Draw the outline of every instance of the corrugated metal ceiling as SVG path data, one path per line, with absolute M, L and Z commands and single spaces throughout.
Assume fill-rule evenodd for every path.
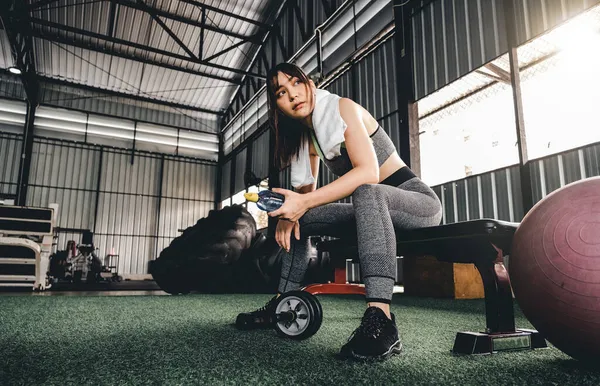
M 216 67 L 202 65 L 199 58 L 208 58 L 241 41 L 236 35 L 250 37 L 261 37 L 266 31 L 255 24 L 205 8 L 206 27 L 203 32 L 203 48 L 200 54 L 202 10 L 201 4 L 260 22 L 267 21 L 277 0 L 213 0 L 201 1 L 179 0 L 58 0 L 31 11 L 36 71 L 43 76 L 110 90 L 142 96 L 189 106 L 220 111 L 225 109 L 242 75 L 217 66 L 227 67 L 245 71 L 259 46 L 256 42 L 247 42 L 210 60 Z M 0 67 L 6 68 L 13 64 L 10 47 L 4 31 L 0 31 Z M 204 76 L 199 73 L 230 79 L 234 82 Z M 208 29 L 219 28 L 234 36 Z M 138 57 L 137 61 L 126 57 Z M 33 5 L 37 0 L 28 0 Z M 155 64 L 165 64 L 167 68 Z M 171 35 L 164 27 L 172 31 Z
M 0 68 L 6 68 L 10 67 L 14 65 L 14 60 L 12 56 L 9 39 L 4 29 L 0 29 Z

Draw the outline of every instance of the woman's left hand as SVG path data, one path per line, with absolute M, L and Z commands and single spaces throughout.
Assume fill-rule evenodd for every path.
M 298 221 L 309 209 L 307 203 L 305 194 L 301 194 L 285 189 L 273 188 L 271 191 L 284 195 L 285 201 L 283 205 L 278 209 L 267 214 L 271 217 L 279 217 L 294 222 Z

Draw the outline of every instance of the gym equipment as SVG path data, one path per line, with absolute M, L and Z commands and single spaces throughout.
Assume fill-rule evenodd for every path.
M 535 205 L 524 218 L 515 235 L 509 270 L 516 299 L 526 317 L 543 335 L 550 342 L 563 352 L 576 359 L 597 363 L 600 358 L 600 176 L 571 183 L 551 193 Z
M 238 205 L 232 205 L 219 210 L 211 210 L 206 218 L 200 219 L 195 225 L 185 229 L 181 235 L 173 240 L 168 247 L 161 252 L 159 258 L 150 262 L 150 272 L 159 286 L 166 292 L 173 294 L 186 294 L 193 290 L 209 293 L 231 292 L 236 283 L 232 279 L 232 267 L 240 258 L 244 250 L 249 249 L 256 235 L 256 223 L 250 214 L 242 207 Z
M 319 329 L 322 323 L 323 312 L 320 302 L 311 293 L 304 291 L 291 291 L 280 296 L 275 307 L 275 328 L 278 334 L 282 336 L 297 340 L 307 339 L 316 333 Z
M 192 291 L 206 293 L 273 293 L 277 291 L 280 276 L 282 251 L 274 238 L 256 232 L 256 223 L 251 214 L 241 205 L 232 205 L 219 210 L 211 210 L 206 218 L 202 218 L 193 226 L 188 228 L 166 248 L 162 251 L 158 259 L 151 261 L 149 269 L 157 284 L 166 292 L 173 294 L 186 294 Z M 328 264 L 328 259 L 317 260 L 316 248 L 314 248 L 305 278 L 307 283 L 319 281 L 325 271 L 324 266 Z
M 55 225 L 55 219 L 58 209 L 58 205 L 53 204 L 48 208 L 36 208 L 0 205 L 0 287 L 31 287 L 35 290 L 44 290 L 50 287 L 47 277 L 49 262 L 49 256 L 51 251 L 53 238 L 53 229 Z
M 115 282 L 122 282 L 123 278 L 119 273 L 118 269 L 119 265 L 119 255 L 114 253 L 106 255 L 105 260 L 105 266 L 104 264 L 101 274 L 100 272 L 101 277 L 107 280 Z
M 510 282 L 503 260 L 504 255 L 510 253 L 513 236 L 519 224 L 487 219 L 482 219 L 411 230 L 396 230 L 397 255 L 408 259 L 423 256 L 434 256 L 441 261 L 459 263 L 473 263 L 481 274 L 485 293 L 486 327 L 483 332 L 457 332 L 452 352 L 458 354 L 487 354 L 500 351 L 548 347 L 546 342 L 536 330 L 522 329 L 515 329 L 513 302 Z M 365 294 L 364 287 L 356 284 L 347 284 L 345 268 L 346 259 L 358 260 L 356 240 L 339 239 L 320 243 L 317 247 L 320 254 L 327 253 L 336 268 L 334 284 L 316 284 L 307 286 L 302 289 L 312 294 Z

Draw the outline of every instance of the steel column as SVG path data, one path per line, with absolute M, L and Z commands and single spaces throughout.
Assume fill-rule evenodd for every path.
M 393 0 L 394 9 L 395 27 L 394 41 L 395 45 L 396 74 L 398 95 L 399 139 L 399 153 L 406 165 L 412 169 L 411 144 L 411 133 L 418 133 L 418 124 L 418 119 L 410 119 L 415 112 L 413 105 L 414 99 L 414 94 L 412 76 L 413 72 L 411 56 L 413 48 L 411 42 L 412 38 L 410 16 L 404 0 Z M 413 144 L 412 151 L 420 152 L 418 144 Z M 411 123 L 417 126 L 417 127 L 411 127 Z M 415 164 L 415 169 L 420 169 Z
M 519 162 L 521 189 L 523 204 L 524 216 L 533 206 L 533 193 L 531 179 L 531 165 L 528 158 L 527 143 L 523 112 L 523 108 L 521 90 L 520 73 L 517 50 L 518 45 L 517 36 L 514 0 L 504 0 L 503 4 L 505 25 L 507 36 L 511 86 L 512 86 L 516 133 L 519 156 Z

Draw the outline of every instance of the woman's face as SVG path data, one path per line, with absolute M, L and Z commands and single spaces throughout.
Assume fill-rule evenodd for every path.
M 300 79 L 281 72 L 277 74 L 279 87 L 275 92 L 277 107 L 287 116 L 293 119 L 302 120 L 308 117 L 312 112 L 314 108 L 314 84 L 308 84 L 302 83 Z

